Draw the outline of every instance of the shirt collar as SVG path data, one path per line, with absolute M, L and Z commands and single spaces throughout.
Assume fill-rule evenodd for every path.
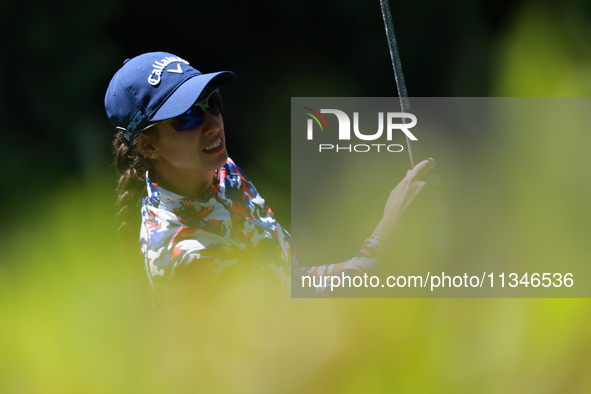
M 148 198 L 150 204 L 157 208 L 173 212 L 176 211 L 185 211 L 187 208 L 199 211 L 203 208 L 213 204 L 215 201 L 215 196 L 223 187 L 223 182 L 226 172 L 224 168 L 215 171 L 214 182 L 207 188 L 204 200 L 186 197 L 160 187 L 157 183 L 150 180 L 148 170 L 146 173 L 146 179 Z

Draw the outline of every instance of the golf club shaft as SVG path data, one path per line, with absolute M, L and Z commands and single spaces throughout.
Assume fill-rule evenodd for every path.
M 381 7 L 391 58 L 402 112 L 410 112 L 410 104 L 404 78 L 400 57 L 397 46 L 390 9 L 389 7 L 388 0 L 380 0 Z M 406 137 L 407 147 L 412 168 L 422 160 L 422 155 L 418 141 L 413 141 Z M 403 118 L 403 123 L 407 123 L 407 119 Z

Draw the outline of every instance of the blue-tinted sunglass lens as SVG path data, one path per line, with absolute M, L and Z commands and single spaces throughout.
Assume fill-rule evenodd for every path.
M 222 99 L 216 89 L 209 94 L 207 100 L 207 104 L 204 104 L 205 100 L 197 103 L 190 109 L 183 114 L 175 118 L 173 122 L 171 122 L 172 127 L 178 132 L 193 129 L 201 126 L 204 120 L 204 111 L 203 107 L 207 105 L 207 111 L 214 116 L 219 115 L 223 106 Z
M 193 129 L 198 127 L 202 124 L 204 119 L 204 115 L 203 110 L 199 107 L 193 107 L 182 115 L 175 118 L 174 122 L 171 122 L 171 126 L 178 132 Z

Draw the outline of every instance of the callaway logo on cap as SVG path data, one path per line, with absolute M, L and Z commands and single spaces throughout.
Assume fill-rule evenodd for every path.
M 163 71 L 165 70 L 166 66 L 174 62 L 182 62 L 189 66 L 189 62 L 179 57 L 170 56 L 154 63 L 152 72 L 148 78 L 148 82 L 152 85 L 155 86 L 159 84 L 161 80 L 161 76 Z M 175 73 L 182 74 L 183 72 L 181 65 L 178 63 L 176 68 L 168 68 L 166 71 L 170 73 Z
M 105 109 L 112 124 L 123 133 L 128 143 L 132 141 L 136 134 L 158 121 L 173 118 L 187 111 L 196 100 L 207 85 L 221 85 L 234 80 L 235 76 L 232 72 L 226 71 L 204 74 L 190 66 L 189 62 L 175 55 L 164 52 L 154 52 L 141 55 L 131 59 L 127 59 L 110 81 L 105 97 Z

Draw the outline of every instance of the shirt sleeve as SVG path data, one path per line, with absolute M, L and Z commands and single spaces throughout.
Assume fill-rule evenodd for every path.
M 379 237 L 369 237 L 365 242 L 359 251 L 339 269 L 336 269 L 337 263 L 334 264 L 308 267 L 298 267 L 297 256 L 292 263 L 294 265 L 292 283 L 295 285 L 310 289 L 311 295 L 321 296 L 326 290 L 330 288 L 330 281 L 323 281 L 324 277 L 337 276 L 346 276 L 350 277 L 363 275 L 371 271 L 378 262 L 382 253 L 389 246 L 389 242 Z

